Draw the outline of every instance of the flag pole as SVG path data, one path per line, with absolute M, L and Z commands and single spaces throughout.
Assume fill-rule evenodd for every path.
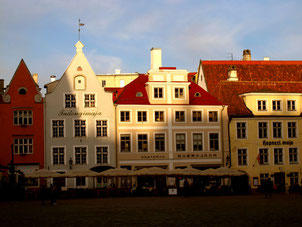
M 78 41 L 80 41 L 80 19 L 79 17 L 79 21 L 78 34 Z

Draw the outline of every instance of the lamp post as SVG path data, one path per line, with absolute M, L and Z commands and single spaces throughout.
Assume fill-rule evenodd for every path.
M 69 160 L 69 166 L 71 170 L 72 168 L 73 161 L 71 157 Z

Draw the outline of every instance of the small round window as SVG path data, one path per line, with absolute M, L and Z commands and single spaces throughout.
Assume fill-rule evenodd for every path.
M 196 97 L 200 97 L 202 95 L 198 92 L 196 92 L 194 96 Z
M 142 92 L 137 92 L 136 95 L 136 97 L 143 97 L 143 96 Z
M 24 88 L 19 88 L 19 94 L 21 95 L 25 95 L 27 92 L 28 91 Z

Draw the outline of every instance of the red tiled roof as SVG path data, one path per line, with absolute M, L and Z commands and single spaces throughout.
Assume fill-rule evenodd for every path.
M 202 61 L 202 66 L 208 91 L 218 99 L 228 106 L 228 112 L 229 116 L 239 116 L 252 115 L 251 111 L 246 107 L 243 101 L 238 95 L 241 94 L 251 92 L 279 92 L 301 93 L 302 89 L 302 61 Z M 227 81 L 228 75 L 228 69 L 230 65 L 236 66 L 237 70 L 238 81 L 236 82 Z
M 188 75 L 188 81 L 191 82 L 193 77 L 198 73 L 196 72 L 189 72 Z M 193 82 L 194 82 L 194 81 L 193 80 Z
M 148 82 L 148 75 L 140 74 L 137 78 L 126 86 L 125 86 L 123 90 L 117 99 L 115 103 L 118 104 L 122 104 L 143 105 L 150 105 L 150 104 L 145 87 L 146 82 Z M 189 105 L 224 105 L 203 89 L 196 84 L 191 82 L 189 86 L 189 96 L 190 100 Z M 136 97 L 137 92 L 142 92 L 143 96 L 141 97 Z M 196 92 L 200 92 L 200 97 L 196 97 L 194 96 Z
M 115 102 L 119 95 L 120 95 L 124 88 L 118 87 L 107 87 L 106 86 L 105 91 L 110 92 L 112 92 L 113 102 Z

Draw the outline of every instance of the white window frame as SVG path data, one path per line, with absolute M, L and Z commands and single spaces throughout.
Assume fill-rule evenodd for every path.
M 159 131 L 153 133 L 153 151 L 157 153 L 166 153 L 167 149 L 167 133 L 165 132 L 157 132 Z M 156 151 L 156 147 L 155 138 L 156 134 L 164 134 L 165 150 L 163 151 Z
M 272 134 L 272 138 L 275 139 L 282 139 L 283 137 L 283 128 L 284 130 L 283 122 L 281 121 L 273 121 L 271 122 Z M 279 137 L 274 137 L 274 128 L 273 124 L 276 123 L 281 123 L 281 136 Z
M 209 109 L 211 110 L 207 110 L 207 122 L 212 124 L 215 123 L 219 123 L 220 121 L 220 115 L 218 110 L 213 110 Z M 217 112 L 217 121 L 210 121 L 209 116 L 210 118 L 209 112 Z
M 204 121 L 203 110 L 200 110 L 195 109 L 191 110 L 191 122 L 194 123 L 203 123 Z M 193 112 L 201 112 L 201 121 L 193 121 Z
M 63 108 L 66 110 L 74 109 L 78 108 L 78 94 L 73 92 L 67 92 L 63 93 Z M 65 99 L 65 95 L 75 95 L 75 100 L 76 98 L 75 103 L 76 106 L 74 107 L 66 107 L 65 103 L 66 105 Z
M 73 165 L 80 166 L 87 166 L 89 165 L 89 161 L 88 157 L 89 159 L 89 154 L 88 145 L 81 145 L 77 144 L 79 145 L 74 145 L 73 148 Z M 85 147 L 86 149 L 86 164 L 76 164 L 76 159 L 75 148 L 76 148 L 78 147 L 82 147 L 80 148 Z
M 83 101 L 82 105 L 83 103 L 83 108 L 86 109 L 94 109 L 98 107 L 97 104 L 97 94 L 96 93 L 92 93 L 88 92 L 89 93 L 83 93 L 83 99 L 82 103 Z M 85 95 L 89 95 L 89 98 L 91 94 L 92 95 L 96 96 L 95 97 L 95 101 L 94 99 L 95 103 L 95 106 L 94 107 L 90 107 L 90 106 L 89 107 L 85 107 Z M 90 105 L 90 99 L 89 100 L 89 105 Z
M 131 153 L 135 152 L 133 150 L 133 137 L 131 132 L 120 132 L 118 136 L 118 149 L 119 153 L 124 154 Z M 123 134 L 130 135 L 130 152 L 122 152 L 121 149 L 121 135 Z
M 187 132 L 174 132 L 174 151 L 178 153 L 178 152 L 182 153 L 183 152 L 188 152 L 188 145 Z M 185 150 L 183 151 L 177 151 L 176 134 L 185 134 Z
M 173 100 L 185 100 L 187 96 L 186 93 L 186 87 L 184 86 L 173 86 L 172 90 L 173 88 Z M 176 92 L 175 94 L 175 89 L 183 89 L 183 97 L 181 98 L 176 98 L 175 96 Z
M 51 165 L 54 166 L 59 166 L 66 165 L 67 161 L 66 163 L 66 146 L 56 145 L 58 146 L 51 146 Z M 54 164 L 53 155 L 53 149 L 55 148 L 64 148 L 64 164 Z
M 272 99 L 271 106 L 271 111 L 274 112 L 282 112 L 283 108 L 281 107 L 283 107 L 283 103 L 282 100 L 278 99 Z M 274 110 L 273 107 L 274 105 L 273 104 L 274 100 L 276 103 L 276 101 L 280 101 L 280 110 Z
M 32 137 L 26 137 L 19 136 L 14 138 L 13 139 L 13 154 L 16 155 L 30 155 L 34 154 L 34 138 Z M 19 150 L 20 150 L 19 147 L 21 146 L 18 141 L 17 148 L 18 146 L 18 153 L 16 153 L 15 145 L 15 140 L 19 140 L 20 140 L 21 138 L 23 141 L 22 145 L 23 149 L 23 153 L 20 153 Z M 29 149 L 30 144 L 33 150 L 30 152 L 24 153 L 24 147 L 27 146 L 28 146 Z M 27 140 L 31 139 L 32 141 L 32 143 L 31 144 L 30 143 L 24 144 L 24 139 L 28 139 Z
M 292 139 L 297 139 L 299 136 L 299 134 L 298 121 L 294 120 L 288 120 L 290 121 L 286 121 L 286 128 L 287 138 Z M 296 137 L 289 137 L 288 128 L 288 123 L 291 123 L 292 122 L 296 123 Z
M 270 126 L 269 122 L 264 120 L 265 121 L 260 120 L 258 121 L 257 122 L 257 138 L 261 140 L 270 139 Z M 262 122 L 268 123 L 267 124 L 267 138 L 260 138 L 259 135 L 259 123 Z
M 66 136 L 66 126 L 65 122 L 66 123 L 65 119 L 50 119 L 50 132 L 51 138 L 59 139 L 60 138 L 65 138 Z M 63 137 L 54 137 L 53 134 L 53 124 L 52 126 L 53 121 L 63 121 L 63 125 L 64 129 L 63 131 L 64 135 Z
M 284 155 L 284 147 L 274 147 L 273 150 L 273 156 L 274 162 L 273 160 L 274 165 L 284 165 L 285 164 Z M 275 163 L 275 149 L 281 149 L 282 151 L 282 162 L 280 163 Z
M 13 112 L 13 125 L 20 126 L 29 126 L 33 125 L 33 119 L 34 121 L 33 112 L 32 110 L 22 110 L 14 109 Z M 28 112 L 27 114 L 31 113 L 31 117 L 28 116 L 26 117 L 23 115 L 23 112 L 26 112 L 24 111 Z M 17 122 L 15 125 L 15 112 L 17 112 Z M 20 114 L 21 112 L 22 124 L 19 123 L 19 122 Z M 24 121 L 25 117 L 27 120 L 27 124 L 24 123 Z M 31 119 L 31 124 L 28 123 L 29 119 Z
M 257 99 L 256 102 L 256 108 L 258 112 L 267 112 L 269 108 L 268 107 L 268 99 Z M 259 109 L 258 102 L 261 101 L 265 102 L 266 109 L 265 110 Z M 261 105 L 261 108 L 263 108 L 263 105 Z
M 109 138 L 110 136 L 110 132 L 109 128 L 110 130 L 109 119 L 107 118 L 97 118 L 97 120 L 96 118 L 94 122 L 95 126 L 94 124 L 95 132 L 95 138 L 101 138 L 99 139 L 105 138 Z M 100 137 L 102 136 L 97 136 L 97 121 L 107 121 L 107 136 L 104 136 Z
M 271 152 L 269 147 L 259 147 L 258 149 L 259 161 L 259 165 L 262 166 L 266 166 L 270 165 L 270 152 Z M 260 149 L 267 149 L 268 153 L 268 160 L 267 164 L 261 164 L 260 161 Z
M 249 166 L 249 161 L 248 148 L 246 147 L 240 147 L 238 148 L 237 149 L 237 166 L 240 166 L 245 167 Z M 240 148 L 242 150 L 246 150 L 246 164 L 244 165 L 240 164 L 242 165 L 239 165 L 239 152 Z
M 286 108 L 287 112 L 297 112 L 297 100 L 295 99 L 287 99 L 286 102 Z M 293 110 L 289 110 L 288 105 L 288 101 L 294 101 L 295 103 L 295 109 Z
M 73 137 L 76 138 L 87 138 L 89 137 L 88 132 L 89 132 L 88 127 L 88 119 L 84 118 L 85 119 L 81 118 L 74 118 L 72 119 L 73 121 Z M 85 136 L 75 136 L 75 120 L 85 121 Z
M 158 124 L 159 123 L 166 123 L 166 110 L 165 110 L 155 109 L 157 110 L 153 110 L 153 122 Z M 155 116 L 155 112 L 163 112 L 164 117 L 163 115 L 164 120 L 163 118 L 164 121 L 156 121 Z
M 95 157 L 94 155 L 95 159 L 95 164 L 98 165 L 109 165 L 110 163 L 110 146 L 108 145 L 95 145 Z M 97 147 L 107 147 L 107 154 L 108 152 L 107 157 L 107 163 L 98 163 L 97 160 Z
M 150 140 L 149 133 L 147 132 L 138 132 L 140 133 L 136 133 L 136 152 L 140 154 L 149 153 L 150 151 Z M 140 152 L 138 146 L 138 136 L 141 135 L 147 135 L 147 151 L 145 152 Z
M 187 110 L 181 110 L 177 109 L 175 110 L 174 108 L 174 113 L 173 122 L 178 124 L 178 123 L 182 124 L 187 123 Z M 184 115 L 184 121 L 177 122 L 176 119 L 176 112 L 184 112 L 185 117 Z
M 217 152 L 221 151 L 222 147 L 221 146 L 221 139 L 220 132 L 216 131 L 209 131 L 208 134 L 208 151 L 211 152 Z M 210 134 L 214 134 L 212 133 L 218 134 L 218 139 L 219 139 L 218 143 L 219 149 L 217 150 L 212 150 L 214 151 L 210 150 Z
M 140 124 L 145 123 L 149 123 L 149 110 L 145 110 L 141 109 L 142 110 L 136 110 L 136 117 L 135 115 L 136 119 L 136 123 Z M 138 121 L 138 112 L 146 112 L 146 121 Z
M 123 124 L 127 124 L 132 123 L 132 110 L 128 109 L 121 109 L 123 110 L 119 110 L 119 117 L 118 115 L 119 118 L 118 119 L 119 123 Z M 129 121 L 121 121 L 121 112 L 129 112 Z
M 152 98 L 156 100 L 163 100 L 165 97 L 165 87 L 159 86 L 156 86 L 152 87 Z M 160 98 L 155 97 L 155 91 L 153 91 L 157 88 L 161 88 L 162 90 L 162 97 Z
M 299 147 L 298 146 L 296 147 L 289 147 L 288 150 L 288 161 L 290 165 L 298 165 L 300 163 L 299 160 L 299 155 L 300 151 L 299 153 Z M 296 148 L 297 150 L 297 162 L 290 162 L 290 148 Z
M 248 138 L 248 122 L 246 121 L 237 121 L 235 122 L 236 134 L 236 138 L 239 140 L 247 140 Z M 245 123 L 245 133 L 246 137 L 244 138 L 239 138 L 238 136 L 237 123 Z
M 203 131 L 194 131 L 192 132 L 191 133 L 191 140 L 192 148 L 192 152 L 201 152 L 205 151 L 205 148 L 204 143 L 205 145 L 204 136 L 205 132 Z M 202 150 L 200 151 L 194 151 L 194 134 L 202 134 Z

